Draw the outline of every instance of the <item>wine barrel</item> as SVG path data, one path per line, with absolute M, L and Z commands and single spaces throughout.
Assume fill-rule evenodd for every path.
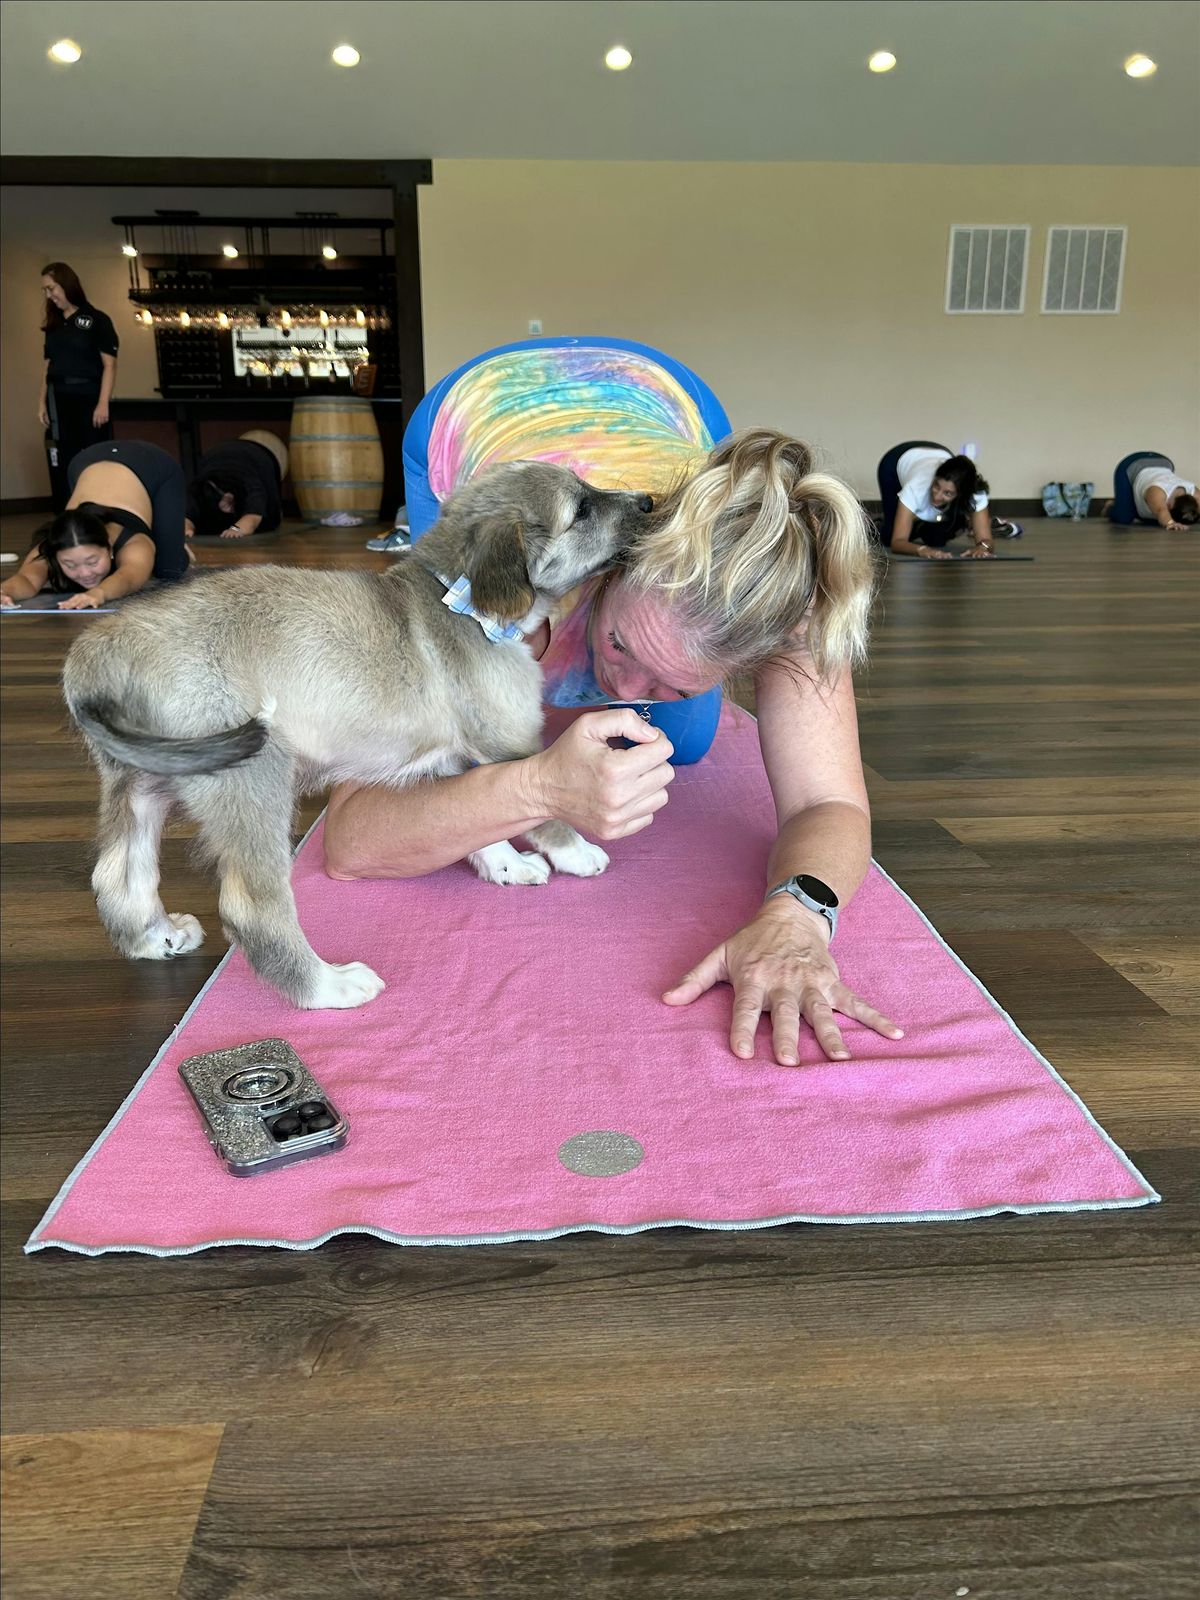
M 383 483 L 382 449 L 371 401 L 348 397 L 307 397 L 295 400 L 289 441 L 292 481 L 302 515 L 317 522 L 337 512 L 350 513 L 372 521 L 380 517 Z

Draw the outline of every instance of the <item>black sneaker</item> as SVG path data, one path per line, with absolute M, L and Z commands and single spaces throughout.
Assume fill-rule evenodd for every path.
M 1013 539 L 1020 538 L 1023 534 L 1023 526 L 1015 521 L 996 518 L 992 518 L 991 523 L 991 531 L 995 537 L 1006 539 Z

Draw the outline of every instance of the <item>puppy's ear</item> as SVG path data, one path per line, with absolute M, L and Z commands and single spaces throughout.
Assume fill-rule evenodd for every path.
M 524 527 L 514 513 L 502 513 L 484 519 L 476 525 L 466 555 L 465 570 L 471 584 L 473 604 L 480 610 L 504 620 L 514 620 L 527 614 L 534 604 L 535 596 L 528 575 Z

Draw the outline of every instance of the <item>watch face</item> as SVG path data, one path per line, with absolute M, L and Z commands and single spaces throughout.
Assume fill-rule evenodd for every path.
M 837 908 L 839 904 L 838 898 L 829 886 L 813 876 L 804 874 L 795 876 L 795 883 L 802 892 L 817 903 L 830 909 Z

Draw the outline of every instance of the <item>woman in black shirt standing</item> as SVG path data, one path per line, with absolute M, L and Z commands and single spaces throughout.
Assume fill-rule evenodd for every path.
M 75 271 L 63 262 L 52 262 L 42 269 L 42 285 L 46 300 L 44 356 L 45 366 L 38 413 L 43 426 L 52 430 L 51 473 L 55 511 L 64 509 L 69 493 L 66 471 L 72 457 L 89 446 L 112 438 L 109 407 L 115 381 L 118 338 L 109 316 L 90 305 Z

